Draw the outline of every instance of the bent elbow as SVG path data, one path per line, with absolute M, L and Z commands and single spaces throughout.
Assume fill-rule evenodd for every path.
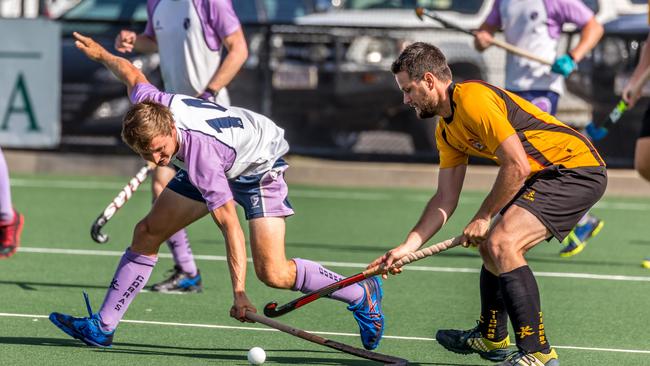
M 519 170 L 520 178 L 524 180 L 531 174 L 531 169 L 529 164 L 526 164 L 522 166 L 521 165 Z

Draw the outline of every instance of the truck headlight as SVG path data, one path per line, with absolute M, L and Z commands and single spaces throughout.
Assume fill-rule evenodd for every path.
M 397 57 L 400 51 L 398 42 L 393 39 L 383 39 L 367 36 L 363 36 L 355 39 L 351 44 L 346 53 L 346 59 L 353 62 L 361 64 L 368 64 L 377 65 L 390 63 Z

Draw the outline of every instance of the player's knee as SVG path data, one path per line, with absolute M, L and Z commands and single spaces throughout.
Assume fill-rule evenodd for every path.
M 271 267 L 273 266 L 255 265 L 255 271 L 258 279 L 262 282 L 267 286 L 274 288 L 282 289 L 286 289 L 290 288 L 292 284 L 290 280 L 288 275 L 288 271 L 281 268 Z
M 162 233 L 151 224 L 147 217 L 146 217 L 137 223 L 134 229 L 134 233 L 132 246 L 140 246 L 146 248 L 156 246 L 160 246 L 164 239 Z
M 497 264 L 501 263 L 512 254 L 512 243 L 508 242 L 507 238 L 499 237 L 491 237 L 486 241 L 485 250 L 487 254 L 492 261 Z

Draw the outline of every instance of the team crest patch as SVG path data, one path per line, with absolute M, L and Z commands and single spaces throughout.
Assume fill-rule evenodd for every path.
M 251 204 L 253 208 L 255 208 L 259 207 L 260 200 L 259 195 L 254 195 L 250 197 Z
M 478 141 L 471 139 L 469 141 L 472 146 L 477 150 L 481 151 L 485 149 L 485 145 L 484 145 Z
M 524 194 L 523 197 L 523 198 L 532 202 L 534 202 L 535 198 L 535 190 L 530 190 Z

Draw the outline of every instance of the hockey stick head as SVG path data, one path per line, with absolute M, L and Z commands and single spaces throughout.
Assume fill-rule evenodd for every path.
M 608 133 L 608 129 L 604 127 L 599 127 L 597 126 L 592 122 L 586 126 L 585 130 L 588 135 L 592 141 L 598 141 L 603 139 Z
M 91 228 L 91 232 L 90 232 L 92 239 L 96 242 L 100 244 L 103 244 L 107 242 L 109 238 L 109 236 L 100 232 L 102 228 L 106 222 L 106 221 L 103 216 L 101 216 L 96 219 Z
M 275 300 L 271 302 L 267 303 L 264 308 L 264 312 L 265 316 L 272 318 L 282 315 L 282 313 L 277 311 L 276 311 L 278 304 Z

